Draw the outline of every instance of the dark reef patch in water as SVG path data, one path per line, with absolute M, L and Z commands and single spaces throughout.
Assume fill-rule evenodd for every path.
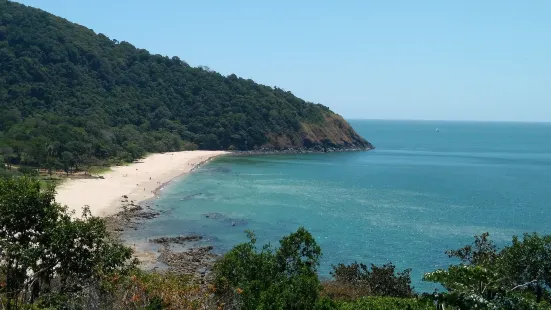
M 226 217 L 222 214 L 220 213 L 207 213 L 203 215 L 206 216 L 204 217 L 211 219 L 221 219 Z
M 183 201 L 192 200 L 194 198 L 202 195 L 202 193 L 197 193 L 195 194 L 194 194 L 184 197 L 179 200 Z
M 238 219 L 230 218 L 224 215 L 224 214 L 213 212 L 215 213 L 209 213 L 203 214 L 206 218 L 216 220 L 218 220 L 225 225 L 234 227 L 237 226 L 246 226 L 248 223 L 248 221 L 244 219 Z

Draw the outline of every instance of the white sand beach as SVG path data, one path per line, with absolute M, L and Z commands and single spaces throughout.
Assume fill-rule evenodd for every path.
M 109 216 L 119 211 L 122 196 L 125 195 L 136 203 L 154 197 L 155 191 L 166 183 L 179 176 L 190 172 L 193 168 L 214 157 L 228 153 L 223 151 L 184 151 L 151 155 L 130 165 L 114 167 L 108 172 L 101 174 L 104 179 L 75 179 L 66 181 L 57 188 L 56 201 L 63 205 L 67 205 L 71 209 L 76 211 L 76 215 L 81 215 L 83 206 L 88 205 L 93 216 Z

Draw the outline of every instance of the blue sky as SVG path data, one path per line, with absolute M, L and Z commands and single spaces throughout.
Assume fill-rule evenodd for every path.
M 46 10 L 120 41 L 124 40 L 155 53 L 179 57 L 194 66 L 205 65 L 226 75 L 233 73 L 260 83 L 283 88 L 307 100 L 326 105 L 347 118 L 477 120 L 508 121 L 551 121 L 551 0 L 534 0 L 392 1 L 349 0 L 345 1 L 311 0 L 296 1 L 210 0 L 197 1 L 177 0 L 20 0 L 19 2 Z

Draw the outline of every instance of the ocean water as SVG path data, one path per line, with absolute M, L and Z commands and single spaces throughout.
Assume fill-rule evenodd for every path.
M 374 151 L 323 154 L 234 157 L 221 157 L 167 186 L 153 203 L 169 213 L 146 223 L 144 228 L 133 233 L 133 238 L 140 239 L 154 236 L 199 233 L 221 253 L 246 240 L 244 230 L 254 230 L 260 243 L 270 242 L 276 246 L 280 238 L 304 226 L 315 236 L 322 248 L 323 256 L 320 273 L 328 277 L 332 264 L 359 262 L 380 264 L 392 261 L 399 269 L 412 268 L 412 281 L 418 291 L 430 291 L 436 286 L 421 281 L 423 273 L 447 266 L 452 262 L 443 252 L 472 242 L 474 235 L 486 232 L 501 246 L 511 241 L 511 236 L 528 232 L 551 233 L 551 124 L 405 121 L 350 121 L 357 131 L 376 146 Z

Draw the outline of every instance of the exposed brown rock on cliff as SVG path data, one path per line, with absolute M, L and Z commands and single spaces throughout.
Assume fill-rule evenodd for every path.
M 295 132 L 282 134 L 277 136 L 268 134 L 269 142 L 262 147 L 266 150 L 287 150 L 291 149 L 309 151 L 326 151 L 353 150 L 367 150 L 375 148 L 371 144 L 359 135 L 350 125 L 350 124 L 339 115 L 328 111 L 324 116 L 326 118 L 322 124 L 302 123 L 299 131 Z

